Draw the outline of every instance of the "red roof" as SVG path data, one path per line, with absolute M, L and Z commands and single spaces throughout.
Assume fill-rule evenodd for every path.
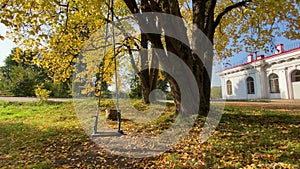
M 259 61 L 264 60 L 275 57 L 276 56 L 287 53 L 295 51 L 300 49 L 300 47 L 298 47 L 293 49 L 287 50 L 281 53 L 275 54 L 265 57 L 262 59 L 258 60 L 254 60 L 250 62 L 245 63 L 230 67 L 220 71 L 218 72 L 221 72 L 232 69 L 238 67 L 246 65 Z

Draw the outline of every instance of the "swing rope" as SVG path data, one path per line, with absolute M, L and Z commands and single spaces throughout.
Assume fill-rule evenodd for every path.
M 107 46 L 108 36 L 108 22 L 111 12 L 112 31 L 113 51 L 114 66 L 115 76 L 115 80 L 116 100 L 117 119 L 118 123 L 118 134 L 124 134 L 122 130 L 121 129 L 121 113 L 119 107 L 119 95 L 118 82 L 117 63 L 116 51 L 115 34 L 114 12 L 113 7 L 114 9 L 114 2 L 113 0 L 109 0 L 107 1 L 108 9 L 105 32 L 105 38 L 103 56 L 103 62 L 101 62 L 98 66 L 99 72 L 101 72 L 99 77 L 100 81 L 100 86 L 96 86 L 99 87 L 99 92 L 97 106 L 97 110 L 95 118 L 94 131 L 93 136 L 109 136 L 107 135 L 101 135 L 97 130 L 98 126 L 98 122 L 99 116 L 101 109 L 100 110 L 101 104 L 101 93 L 103 89 L 103 85 L 102 83 L 104 79 L 104 75 L 105 71 L 104 68 L 105 62 L 105 57 L 107 53 L 106 44 Z M 99 82 L 97 82 L 97 85 L 99 85 Z M 110 62 L 109 67 L 111 64 Z
M 97 81 L 97 85 L 96 92 L 98 87 L 100 89 L 96 93 L 98 97 L 97 104 L 97 110 L 95 118 L 94 131 L 93 135 L 97 133 L 98 124 L 98 120 L 100 112 L 101 102 L 102 85 L 102 84 L 104 72 L 104 61 L 106 54 L 106 46 L 108 39 L 108 23 L 106 20 L 105 37 L 104 45 L 103 56 L 103 62 L 102 62 L 98 65 L 98 69 L 100 73 L 99 79 Z M 110 14 L 110 8 L 107 13 L 107 18 L 109 18 Z M 98 93 L 99 91 L 99 95 Z
M 112 0 L 111 3 L 111 11 L 110 9 L 112 16 L 112 32 L 113 48 L 114 64 L 115 78 L 115 82 L 116 98 L 116 106 L 117 112 L 118 128 L 118 133 L 123 134 L 123 131 L 121 129 L 121 113 L 119 107 L 119 97 L 118 80 L 117 65 L 116 48 L 115 35 L 115 31 L 114 14 L 114 0 Z

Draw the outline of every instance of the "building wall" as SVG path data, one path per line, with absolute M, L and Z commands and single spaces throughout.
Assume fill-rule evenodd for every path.
M 290 98 L 293 99 L 300 99 L 300 82 L 291 82 L 291 76 L 292 72 L 296 70 L 300 70 L 300 58 L 297 60 L 294 61 L 298 63 L 294 65 L 289 67 L 287 71 L 287 73 L 289 77 L 289 82 L 288 86 L 290 90 Z
M 293 93 L 293 98 L 296 99 L 300 99 L 300 91 L 299 93 L 300 89 L 300 82 L 293 82 L 292 86 L 292 90 L 294 91 L 298 91 Z
M 230 74 L 221 78 L 222 92 L 223 99 L 257 99 L 261 97 L 261 89 L 260 84 L 261 86 L 259 72 L 257 69 L 250 69 L 252 70 L 238 72 L 233 74 Z M 253 78 L 254 80 L 254 89 L 255 93 L 253 94 L 248 94 L 247 89 L 247 85 L 246 80 L 249 76 Z M 226 84 L 229 79 L 232 83 L 232 95 L 228 95 L 227 92 L 227 88 Z
M 279 64 L 273 65 L 270 68 L 269 66 L 266 70 L 268 79 L 271 73 L 276 73 L 279 77 L 279 83 L 280 93 L 270 93 L 270 89 L 269 84 L 267 85 L 268 89 L 268 98 L 273 99 L 294 99 L 294 95 L 297 93 L 294 93 L 291 80 L 291 75 L 294 70 L 299 69 L 300 69 L 300 59 L 293 59 L 295 60 L 283 62 Z M 296 90 L 299 92 L 300 90 Z
M 265 86 L 267 86 L 267 90 L 268 96 L 267 98 L 274 99 L 288 99 L 288 91 L 286 71 L 284 67 L 277 67 L 275 68 L 271 67 L 266 70 L 267 78 L 267 82 L 269 83 Z M 270 91 L 269 76 L 274 73 L 278 75 L 279 81 L 279 85 L 280 93 L 271 93 Z
M 273 99 L 300 99 L 300 94 L 298 94 L 300 90 L 300 82 L 291 83 L 291 73 L 296 69 L 300 70 L 300 50 L 297 50 L 294 52 L 287 53 L 270 58 L 245 65 L 228 70 L 223 72 L 219 74 L 221 78 L 222 92 L 223 99 L 262 99 L 266 98 Z M 270 91 L 269 76 L 273 73 L 277 74 L 279 79 L 279 85 L 280 93 L 271 93 Z M 255 89 L 255 94 L 247 94 L 247 86 L 246 79 L 250 76 L 254 79 Z M 232 83 L 232 88 L 233 92 L 232 95 L 227 95 L 227 88 L 226 83 L 229 79 Z M 247 70 L 241 70 L 241 68 L 245 68 Z

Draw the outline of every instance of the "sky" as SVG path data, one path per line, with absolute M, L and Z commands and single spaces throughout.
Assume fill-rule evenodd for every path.
M 4 39 L 6 40 L 1 40 L 0 38 L 0 66 L 4 66 L 4 62 L 5 58 L 9 55 L 11 50 L 14 46 L 14 43 L 10 40 L 6 38 Z M 0 35 L 5 36 L 6 34 L 6 27 L 2 24 L 0 22 Z

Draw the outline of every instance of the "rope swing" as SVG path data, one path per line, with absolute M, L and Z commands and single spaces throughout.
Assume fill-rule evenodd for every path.
M 103 54 L 103 60 L 98 66 L 99 72 L 101 72 L 99 75 L 99 79 L 100 81 L 101 82 L 97 83 L 96 91 L 98 86 L 99 88 L 99 93 L 97 103 L 97 111 L 95 116 L 94 130 L 92 136 L 92 137 L 111 136 L 120 136 L 124 134 L 122 130 L 121 129 L 121 112 L 119 108 L 119 96 L 118 81 L 117 64 L 115 35 L 114 10 L 114 4 L 113 0 L 107 0 L 108 11 L 106 19 L 105 38 Z M 108 27 L 110 16 L 111 18 L 112 28 L 113 58 L 115 77 L 115 92 L 116 90 L 115 101 L 117 114 L 118 128 L 117 132 L 110 131 L 106 131 L 98 132 L 98 125 L 99 115 L 101 111 L 100 106 L 101 108 L 101 93 L 103 89 L 103 85 L 102 83 L 104 79 L 104 74 L 106 70 L 104 68 L 104 64 L 105 58 L 107 51 L 106 47 L 108 39 L 108 31 L 109 27 Z

